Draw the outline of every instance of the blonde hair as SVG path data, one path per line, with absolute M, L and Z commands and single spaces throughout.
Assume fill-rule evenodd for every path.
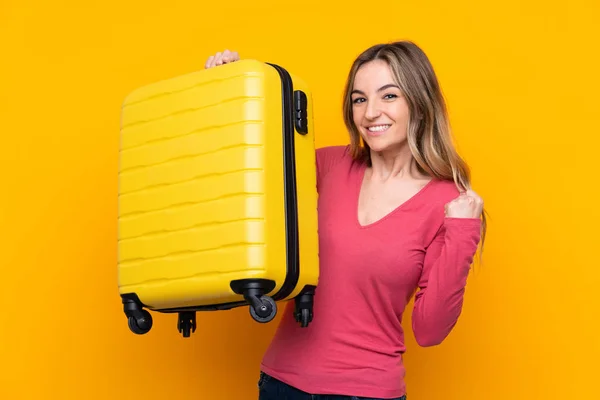
M 378 44 L 369 48 L 359 55 L 353 63 L 348 76 L 344 92 L 343 105 L 343 117 L 350 134 L 350 145 L 352 156 L 355 160 L 371 164 L 369 147 L 363 140 L 353 120 L 353 115 L 351 93 L 353 89 L 355 76 L 360 67 L 369 62 L 379 60 L 385 61 L 391 70 L 397 85 L 401 88 L 409 107 L 410 114 L 407 132 L 407 141 L 420 172 L 437 179 L 454 181 L 460 191 L 471 189 L 470 168 L 457 152 L 453 144 L 446 104 L 433 68 L 426 54 L 415 44 L 409 41 L 400 41 L 390 43 Z M 482 215 L 482 231 L 481 250 L 482 252 L 487 228 L 486 211 Z

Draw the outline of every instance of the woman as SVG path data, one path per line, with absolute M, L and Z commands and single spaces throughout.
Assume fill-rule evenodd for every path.
M 402 358 L 405 350 L 402 317 L 406 305 L 415 293 L 412 327 L 417 342 L 422 346 L 437 346 L 447 337 L 459 318 L 467 277 L 478 246 L 486 233 L 482 199 L 470 189 L 469 170 L 452 145 L 446 108 L 434 71 L 426 55 L 414 43 L 404 41 L 373 46 L 360 55 L 351 67 L 344 93 L 343 116 L 350 135 L 350 145 L 317 149 L 317 181 L 319 203 L 320 278 L 314 305 L 314 319 L 308 328 L 300 328 L 293 316 L 293 301 L 287 304 L 281 323 L 263 360 L 259 382 L 260 400 L 357 399 L 406 399 Z M 226 51 L 210 57 L 205 66 L 209 68 L 240 59 L 237 53 Z

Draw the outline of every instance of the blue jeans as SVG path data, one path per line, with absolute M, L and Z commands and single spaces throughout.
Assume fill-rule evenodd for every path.
M 360 397 L 348 395 L 322 395 L 306 393 L 278 380 L 263 372 L 261 372 L 258 384 L 259 392 L 259 400 L 406 400 L 406 396 L 399 397 L 394 399 L 380 399 Z

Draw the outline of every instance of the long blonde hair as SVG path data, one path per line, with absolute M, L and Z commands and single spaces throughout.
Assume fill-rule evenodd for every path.
M 344 92 L 343 105 L 343 117 L 350 134 L 350 145 L 353 159 L 370 164 L 370 149 L 363 140 L 353 120 L 351 93 L 353 89 L 356 73 L 363 64 L 376 60 L 385 61 L 389 66 L 395 79 L 408 103 L 410 115 L 407 133 L 407 139 L 410 149 L 420 171 L 437 179 L 454 181 L 460 191 L 471 189 L 470 168 L 457 152 L 453 143 L 446 104 L 437 78 L 429 59 L 419 46 L 410 41 L 399 41 L 397 42 L 378 44 L 369 48 L 359 55 L 353 63 L 348 76 Z M 487 226 L 486 211 L 482 215 L 482 230 L 481 251 L 483 251 Z

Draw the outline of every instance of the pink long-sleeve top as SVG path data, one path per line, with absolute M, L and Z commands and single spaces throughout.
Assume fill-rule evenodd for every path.
M 280 324 L 261 365 L 262 371 L 301 390 L 315 394 L 334 394 L 378 398 L 395 398 L 406 394 L 402 354 L 406 351 L 402 318 L 407 302 L 415 295 L 412 328 L 417 342 L 424 347 L 440 344 L 456 323 L 461 312 L 466 281 L 480 238 L 480 219 L 447 218 L 443 206 L 458 196 L 459 192 L 453 182 L 433 180 L 418 193 L 382 219 L 365 226 L 359 224 L 357 217 L 359 191 L 366 166 L 352 162 L 347 146 L 334 146 L 317 149 L 317 182 L 319 197 L 320 278 L 314 301 L 314 319 L 308 328 L 301 328 L 293 317 L 294 301 L 287 304 Z

